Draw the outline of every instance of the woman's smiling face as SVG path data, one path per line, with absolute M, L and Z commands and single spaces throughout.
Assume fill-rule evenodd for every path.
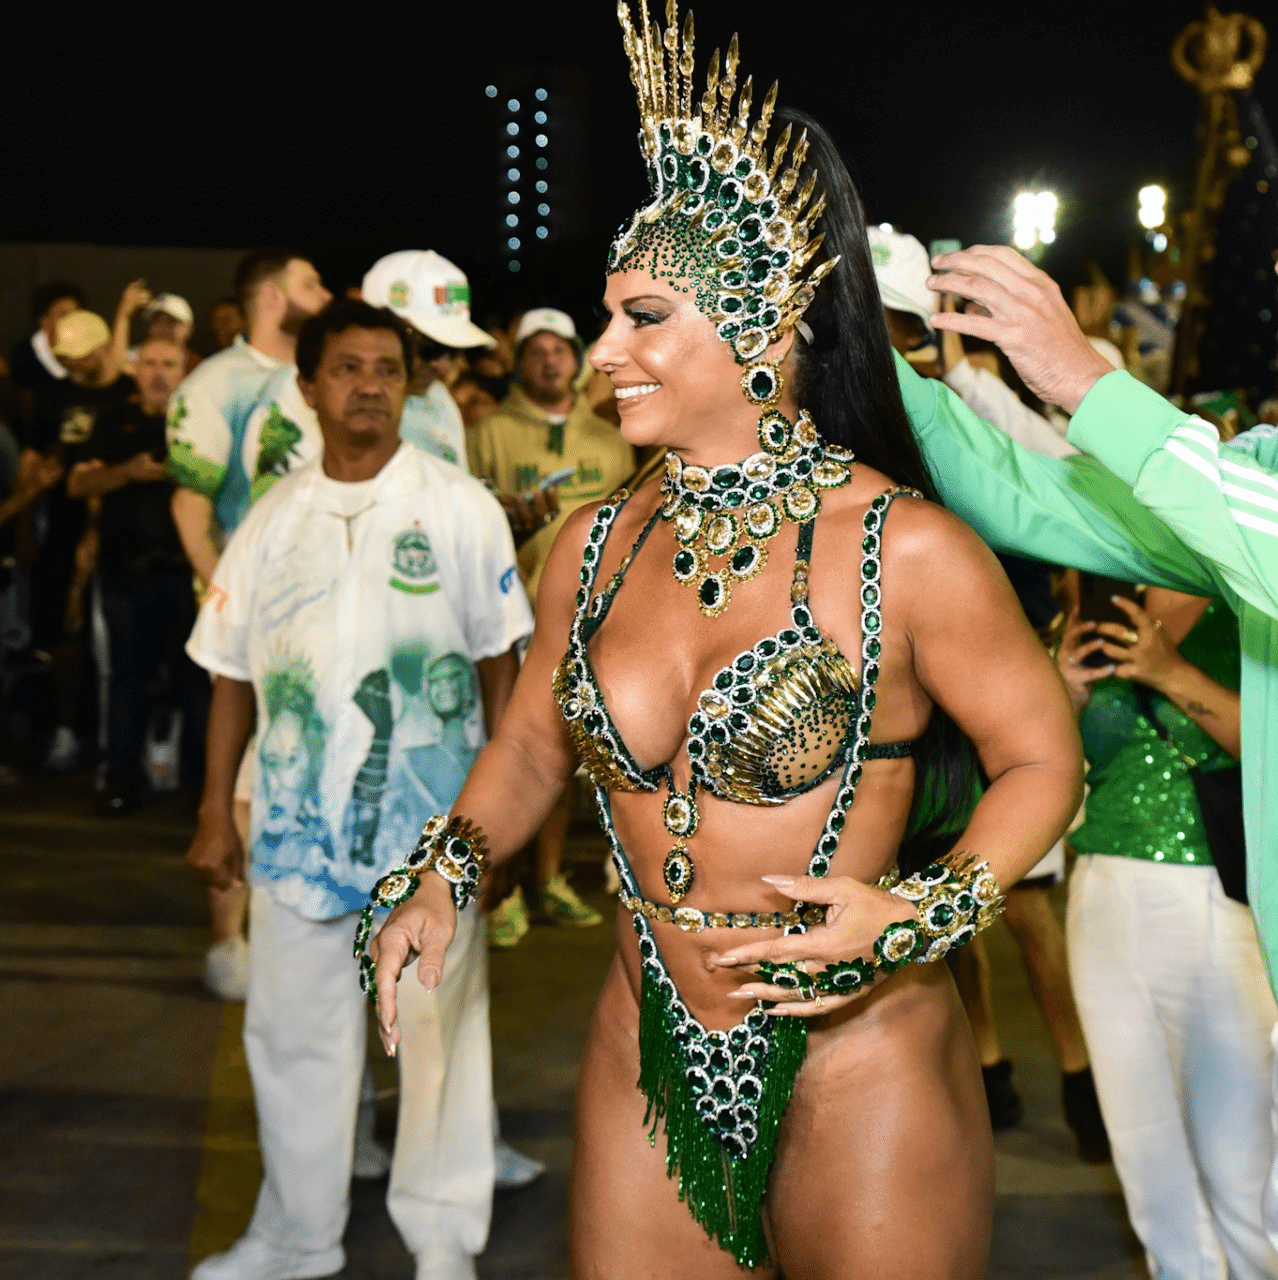
M 616 394 L 623 436 L 635 446 L 656 445 L 675 450 L 687 461 L 709 464 L 735 460 L 757 451 L 758 408 L 746 401 L 741 385 L 742 370 L 729 346 L 719 338 L 713 324 L 697 308 L 693 294 L 675 287 L 686 282 L 655 279 L 647 269 L 623 270 L 608 276 L 604 302 L 609 323 L 591 352 L 591 364 L 609 374 Z M 764 353 L 765 360 L 780 361 L 789 351 L 792 339 L 788 333 Z M 791 395 L 784 394 L 777 407 L 793 420 L 796 410 Z

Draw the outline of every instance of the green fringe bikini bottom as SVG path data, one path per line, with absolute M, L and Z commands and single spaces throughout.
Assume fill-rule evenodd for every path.
M 640 1042 L 640 1089 L 646 1098 L 650 1141 L 655 1145 L 658 1125 L 665 1127 L 667 1172 L 696 1221 L 745 1268 L 757 1267 L 769 1260 L 761 1209 L 774 1156 L 778 1130 L 806 1052 L 807 1022 L 794 1018 L 770 1018 L 757 1007 L 742 1022 L 726 1031 L 707 1029 L 687 1010 L 666 968 L 648 920 L 640 912 L 633 915 L 641 960 Z M 614 831 L 606 794 L 600 794 L 600 813 L 624 886 L 635 895 L 634 879 Z

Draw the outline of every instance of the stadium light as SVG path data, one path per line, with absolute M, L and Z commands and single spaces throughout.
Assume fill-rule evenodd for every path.
M 1160 185 L 1150 185 L 1139 190 L 1138 197 L 1138 219 L 1141 225 L 1148 230 L 1153 230 L 1163 225 L 1166 220 L 1167 193 Z
M 1018 194 L 1013 201 L 1013 244 L 1023 251 L 1028 252 L 1041 245 L 1052 244 L 1056 238 L 1055 222 L 1059 203 L 1057 196 L 1052 191 L 1032 192 L 1025 191 Z

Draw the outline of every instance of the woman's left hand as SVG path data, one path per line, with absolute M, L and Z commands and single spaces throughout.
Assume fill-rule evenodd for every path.
M 1123 679 L 1138 681 L 1156 689 L 1161 688 L 1184 660 L 1164 630 L 1161 621 L 1155 619 L 1136 603 L 1122 596 L 1113 596 L 1113 602 L 1131 618 L 1131 628 L 1106 622 L 1096 624 L 1096 631 L 1105 638 L 1100 647 L 1104 653 L 1115 661 L 1114 674 Z
M 713 966 L 751 971 L 761 962 L 796 965 L 815 978 L 826 966 L 859 958 L 872 959 L 874 943 L 889 924 L 918 917 L 913 904 L 886 891 L 847 877 L 808 877 L 764 876 L 763 881 L 795 902 L 827 905 L 826 921 L 799 935 L 784 935 L 752 944 L 734 946 L 711 958 Z M 742 1000 L 775 1002 L 770 1014 L 819 1018 L 856 1000 L 861 993 L 838 995 L 815 992 L 811 998 L 796 998 L 795 991 L 760 981 L 749 981 L 729 994 Z

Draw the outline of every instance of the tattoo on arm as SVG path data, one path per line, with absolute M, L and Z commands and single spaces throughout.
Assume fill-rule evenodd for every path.
M 1215 716 L 1213 710 L 1200 702 L 1191 700 L 1187 705 L 1187 709 L 1191 715 L 1198 716 Z

